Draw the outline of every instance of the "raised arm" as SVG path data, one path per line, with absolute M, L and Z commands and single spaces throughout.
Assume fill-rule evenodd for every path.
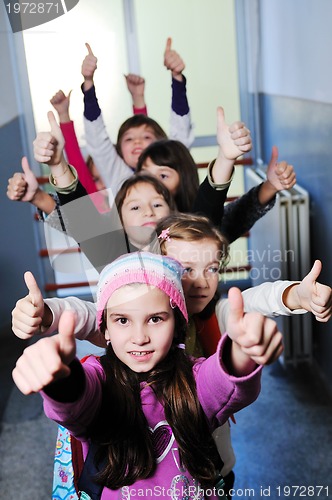
M 13 378 L 15 383 L 20 390 L 25 395 L 40 391 L 53 382 L 69 376 L 71 372 L 69 366 L 75 358 L 76 350 L 74 331 L 75 323 L 75 315 L 72 311 L 67 311 L 62 315 L 59 327 L 59 333 L 51 337 L 41 339 L 36 343 L 26 348 L 21 357 L 17 360 L 16 365 L 12 373 Z
M 284 161 L 278 163 L 278 149 L 274 146 L 272 149 L 271 157 L 267 171 L 267 180 L 253 188 L 236 200 L 226 205 L 224 212 L 224 217 L 221 226 L 221 230 L 231 243 L 241 236 L 250 230 L 252 226 L 274 206 L 276 193 L 284 189 L 289 189 L 295 185 L 296 181 L 296 177 L 293 166 Z
M 126 82 L 127 88 L 131 95 L 132 99 L 133 110 L 133 114 L 141 114 L 148 115 L 147 110 L 144 93 L 145 89 L 145 79 L 139 75 L 132 74 L 124 75 Z
M 58 113 L 60 127 L 65 141 L 65 151 L 69 163 L 74 166 L 78 174 L 79 179 L 89 194 L 96 193 L 92 199 L 95 205 L 100 212 L 104 212 L 107 208 L 105 204 L 105 198 L 101 193 L 97 193 L 98 189 L 93 179 L 93 177 L 83 156 L 79 146 L 73 122 L 70 118 L 69 108 L 70 104 L 70 96 L 71 92 L 66 96 L 61 89 L 51 98 L 50 102 Z
M 244 123 L 237 121 L 229 126 L 226 122 L 223 107 L 217 107 L 217 138 L 219 147 L 217 159 L 212 161 L 208 168 L 208 175 L 199 188 L 198 194 L 192 211 L 201 213 L 209 217 L 213 224 L 219 227 L 222 223 L 224 211 L 224 204 L 232 178 L 235 160 L 240 156 L 249 151 L 252 146 L 250 131 L 245 127 Z
M 94 82 L 94 74 L 97 67 L 97 59 L 88 43 L 85 43 L 88 53 L 84 59 L 82 65 L 82 74 L 84 81 L 82 85 L 82 89 L 84 96 L 84 126 L 87 145 L 87 149 L 93 160 L 99 172 L 106 187 L 111 189 L 113 197 L 115 196 L 121 185 L 133 172 L 118 154 L 116 149 L 108 134 L 98 102 L 95 91 Z
M 186 147 L 190 148 L 194 140 L 193 123 L 192 125 L 189 105 L 187 97 L 186 83 L 186 79 L 182 72 L 185 68 L 185 64 L 182 58 L 176 51 L 172 49 L 172 38 L 167 38 L 164 54 L 164 66 L 171 72 L 172 80 L 172 101 L 171 106 L 170 129 L 169 138 L 172 139 L 181 141 Z
M 7 196 L 10 200 L 14 201 L 29 202 L 41 211 L 50 214 L 55 209 L 56 205 L 54 198 L 40 188 L 37 180 L 33 172 L 30 168 L 27 157 L 23 157 L 21 163 L 23 172 L 16 172 L 8 181 L 7 192 Z
M 76 319 L 74 332 L 77 339 L 82 340 L 88 340 L 95 345 L 102 347 L 106 346 L 104 338 L 96 328 L 96 307 L 94 303 L 82 300 L 76 297 L 56 298 L 43 299 L 42 294 L 34 277 L 31 272 L 25 272 L 24 279 L 29 293 L 24 297 L 18 300 L 12 312 L 12 329 L 14 334 L 21 339 L 28 339 L 35 335 L 48 335 L 57 332 L 60 318 L 63 312 L 70 309 L 76 312 Z

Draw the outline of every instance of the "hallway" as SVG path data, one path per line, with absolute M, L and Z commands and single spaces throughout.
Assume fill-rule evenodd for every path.
M 332 404 L 311 375 L 307 368 L 286 370 L 277 363 L 264 369 L 262 383 L 262 391 L 257 401 L 237 415 L 237 424 L 232 426 L 233 445 L 237 457 L 235 491 L 234 498 L 306 498 L 323 499 L 332 498 Z M 7 391 L 11 391 L 3 413 L 0 440 L 1 467 L 0 472 L 0 500 L 49 500 L 51 496 L 53 456 L 57 426 L 43 416 L 40 395 L 24 397 L 13 385 L 10 379 L 10 369 L 17 356 L 18 343 L 14 340 L 11 352 L 7 352 L 5 359 L 6 372 L 1 371 L 1 400 Z

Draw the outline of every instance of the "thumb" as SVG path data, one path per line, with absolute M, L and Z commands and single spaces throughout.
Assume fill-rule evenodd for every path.
M 28 161 L 27 157 L 23 156 L 21 162 L 22 169 L 25 175 L 32 173 L 31 172 L 31 171 Z
M 220 106 L 218 106 L 217 109 L 217 115 L 218 125 L 219 127 L 223 127 L 227 126 L 225 122 L 225 115 L 224 108 Z
M 43 298 L 41 292 L 35 279 L 33 274 L 29 271 L 25 272 L 24 277 L 25 283 L 29 291 L 29 295 L 32 303 L 35 307 L 39 307 L 41 306 L 43 302 Z
M 76 350 L 75 337 L 74 333 L 76 317 L 74 311 L 67 310 L 62 313 L 59 321 L 58 330 L 58 338 L 59 346 L 62 356 L 63 362 L 68 365 L 72 360 L 75 355 Z
M 58 133 L 58 132 L 60 129 L 53 112 L 51 111 L 50 110 L 47 114 L 48 120 L 51 128 L 51 132 L 52 136 L 57 137 Z
M 272 146 L 272 149 L 270 161 L 269 163 L 273 165 L 275 165 L 278 161 L 278 150 L 277 146 Z
M 69 101 L 70 101 L 71 93 L 72 93 L 72 89 L 71 89 L 68 94 L 67 96 L 68 100 Z
M 89 55 L 93 55 L 94 56 L 93 52 L 90 45 L 88 44 L 90 43 L 85 43 L 85 45 L 88 51 Z
M 241 291 L 237 288 L 233 287 L 231 288 L 230 288 L 228 293 L 229 309 L 229 318 L 228 316 L 229 321 L 234 322 L 238 322 L 243 318 L 244 314 L 244 308 L 243 297 Z
M 314 264 L 312 268 L 308 274 L 306 278 L 309 278 L 313 285 L 315 283 L 319 276 L 321 272 L 322 268 L 322 264 L 320 260 L 315 260 Z
M 172 38 L 170 37 L 168 37 L 166 42 L 166 46 L 165 51 L 166 52 L 171 50 L 172 40 Z

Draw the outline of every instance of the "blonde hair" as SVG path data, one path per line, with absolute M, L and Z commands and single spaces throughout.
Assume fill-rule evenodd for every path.
M 210 239 L 216 243 L 220 254 L 219 263 L 220 261 L 220 272 L 225 267 L 229 259 L 229 245 L 228 241 L 217 228 L 213 226 L 211 222 L 207 217 L 193 214 L 183 213 L 177 213 L 163 218 L 158 224 L 156 228 L 156 233 L 158 237 L 158 245 L 162 254 L 166 255 L 167 254 L 165 242 L 173 239 L 187 241 L 200 241 L 204 239 Z

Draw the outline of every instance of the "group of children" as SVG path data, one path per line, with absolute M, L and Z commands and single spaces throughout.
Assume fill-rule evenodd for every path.
M 224 208 L 228 188 L 231 183 L 235 160 L 251 149 L 250 132 L 241 121 L 227 125 L 222 107 L 217 108 L 217 127 L 218 155 L 209 165 L 206 179 L 199 185 L 196 165 L 187 148 L 192 143 L 192 127 L 185 89 L 184 64 L 167 39 L 164 64 L 172 73 L 172 139 L 168 139 L 158 123 L 148 117 L 144 97 L 144 80 L 131 74 L 125 78 L 133 99 L 134 113 L 120 128 L 116 145 L 108 137 L 96 96 L 93 80 L 97 60 L 90 47 L 82 65 L 85 135 L 96 173 L 91 173 L 79 150 L 73 124 L 69 117 L 69 96 L 59 92 L 50 100 L 58 113 L 60 122 L 49 112 L 50 131 L 38 133 L 34 143 L 35 160 L 49 165 L 51 182 L 57 194 L 57 200 L 40 190 L 25 158 L 22 163 L 24 174 L 18 173 L 9 181 L 7 194 L 12 199 L 31 202 L 48 215 L 44 222 L 73 237 L 100 275 L 96 303 L 83 301 L 75 297 L 44 299 L 31 273 L 25 274 L 29 294 L 17 302 L 13 315 L 13 332 L 22 339 L 40 333 L 47 335 L 25 350 L 13 372 L 14 381 L 23 393 L 41 392 L 46 415 L 69 430 L 77 453 L 81 441 L 83 455 L 74 477 L 81 498 L 102 499 L 156 497 L 161 490 L 167 498 L 207 498 L 232 497 L 234 455 L 230 444 L 228 420 L 235 412 L 257 399 L 262 366 L 276 360 L 282 352 L 282 334 L 269 316 L 312 312 L 318 321 L 329 321 L 332 309 L 331 288 L 317 282 L 322 264 L 317 260 L 310 272 L 301 282 L 273 282 L 241 292 L 232 287 L 227 299 L 219 297 L 219 279 L 228 257 L 228 244 L 240 236 L 273 206 L 275 193 L 295 185 L 294 168 L 286 162 L 278 162 L 278 150 L 273 148 L 266 181 Z M 82 363 L 75 357 L 75 338 L 86 339 L 107 350 L 100 358 L 91 356 Z M 102 180 L 101 191 L 93 182 L 93 174 Z

